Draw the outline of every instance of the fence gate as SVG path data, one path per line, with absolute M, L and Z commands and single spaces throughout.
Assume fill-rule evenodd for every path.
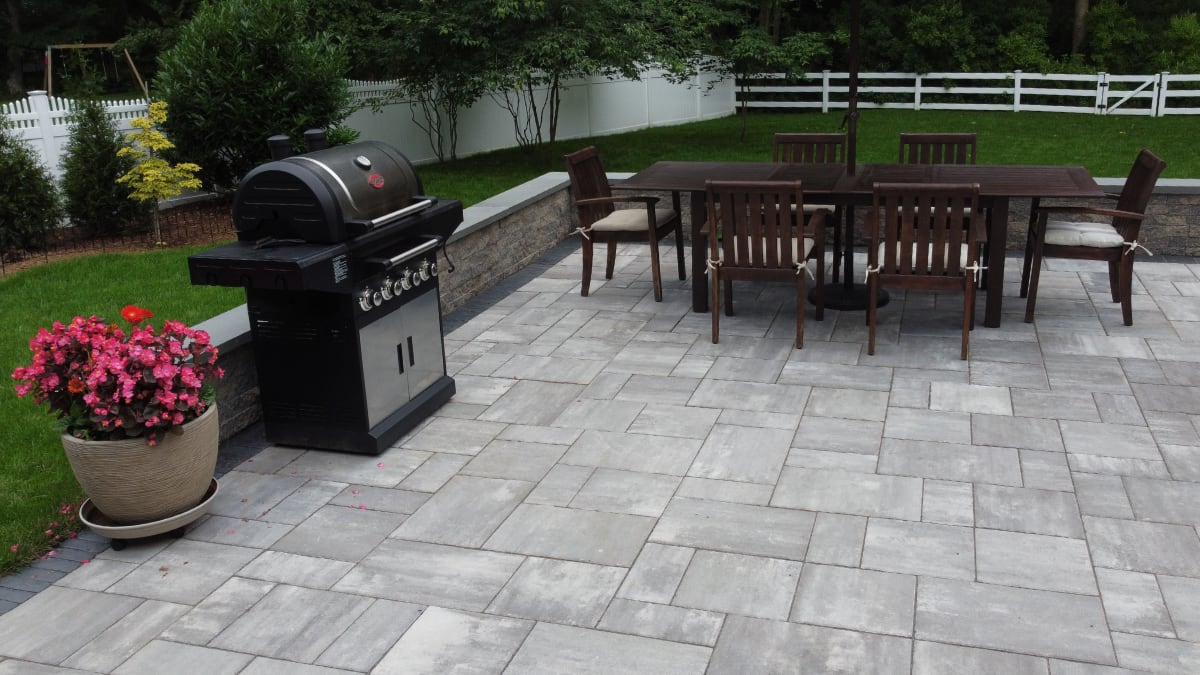
M 1097 97 L 1097 113 L 1105 115 L 1114 114 L 1159 116 L 1159 90 L 1161 75 L 1114 75 L 1098 72 Z M 1135 108 L 1131 106 L 1124 110 L 1120 110 L 1123 105 L 1134 99 L 1147 101 L 1149 108 Z M 1135 87 L 1131 90 L 1123 88 L 1116 92 L 1112 90 L 1112 83 L 1121 83 Z M 1118 96 L 1122 97 L 1114 102 L 1109 102 Z

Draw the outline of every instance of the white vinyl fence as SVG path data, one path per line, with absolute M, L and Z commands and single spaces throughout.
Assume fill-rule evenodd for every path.
M 665 79 L 660 71 L 650 70 L 636 80 L 597 77 L 571 82 L 563 92 L 557 137 L 564 140 L 726 116 L 734 111 L 733 81 L 712 82 L 713 77 L 702 74 L 689 83 L 675 84 Z M 345 124 L 359 131 L 361 140 L 379 140 L 394 145 L 416 164 L 437 159 L 426 132 L 413 120 L 424 120 L 420 112 L 404 101 L 391 103 L 374 112 L 367 102 L 383 96 L 395 87 L 395 82 L 350 82 L 352 96 L 364 106 L 350 115 Z M 69 114 L 73 103 L 67 99 L 49 96 L 43 91 L 34 91 L 25 99 L 0 106 L 0 125 L 6 121 L 11 131 L 28 144 L 55 176 L 61 175 L 60 158 L 70 132 Z M 512 119 L 507 111 L 491 98 L 486 97 L 460 113 L 457 150 L 460 157 L 517 145 Z M 129 120 L 147 114 L 147 103 L 144 99 L 106 103 L 107 112 L 122 132 L 131 131 Z
M 1200 74 L 1174 74 L 1165 72 L 1151 75 L 1073 74 L 1025 73 L 1019 70 L 1005 73 L 859 73 L 859 107 L 866 108 L 1044 111 L 1075 113 L 1155 116 L 1200 114 Z M 739 100 L 744 96 L 748 107 L 763 109 L 818 109 L 824 112 L 847 108 L 849 73 L 825 72 L 807 73 L 799 81 L 788 81 L 780 74 L 759 74 L 747 80 L 738 92 Z

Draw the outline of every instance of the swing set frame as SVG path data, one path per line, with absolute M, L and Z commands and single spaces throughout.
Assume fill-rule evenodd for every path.
M 70 43 L 68 44 L 59 44 L 47 45 L 45 53 L 45 89 L 49 95 L 53 95 L 53 79 L 52 75 L 53 59 L 53 50 L 84 49 L 111 49 L 116 43 Z M 145 97 L 149 99 L 148 88 L 136 67 L 128 50 L 122 50 L 133 75 Z

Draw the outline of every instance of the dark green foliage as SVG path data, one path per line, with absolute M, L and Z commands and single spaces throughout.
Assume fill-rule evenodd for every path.
M 299 139 L 305 129 L 334 126 L 350 113 L 351 99 L 344 78 L 349 65 L 344 49 L 327 34 L 312 32 L 307 21 L 309 0 L 224 0 L 204 4 L 181 30 L 177 44 L 161 56 L 154 86 L 159 96 L 169 104 L 169 115 L 163 130 L 175 144 L 178 158 L 201 165 L 204 183 L 232 189 L 246 172 L 270 158 L 265 138 L 280 133 Z
M 149 225 L 149 213 L 146 206 L 129 198 L 130 189 L 115 180 L 131 169 L 136 161 L 130 157 L 117 157 L 117 151 L 126 144 L 115 126 L 108 118 L 101 103 L 94 99 L 85 99 L 79 103 L 72 115 L 72 127 L 62 160 L 63 174 L 61 184 L 66 214 L 74 226 L 93 236 L 104 236 L 142 230 Z
M 60 198 L 52 177 L 27 146 L 4 128 L 0 126 L 0 255 L 6 260 L 19 259 L 25 252 L 42 248 L 50 230 L 57 225 L 61 214 Z

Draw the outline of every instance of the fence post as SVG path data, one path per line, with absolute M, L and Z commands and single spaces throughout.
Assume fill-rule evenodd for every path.
M 36 127 L 40 136 L 38 137 L 39 149 L 45 166 L 53 170 L 57 165 L 57 158 L 50 113 L 49 99 L 46 90 L 34 90 L 27 93 L 32 110 L 37 115 Z
M 1159 85 L 1155 103 L 1154 116 L 1167 116 L 1167 96 L 1168 84 L 1170 71 L 1164 71 L 1159 74 Z
M 830 95 L 830 70 L 822 70 L 821 109 L 822 113 L 829 113 Z
M 918 73 L 915 78 L 914 83 L 914 110 L 919 111 L 921 110 L 922 80 L 922 76 Z
M 1013 102 L 1013 112 L 1019 112 L 1021 108 L 1021 102 L 1022 70 L 1013 70 L 1014 95 Z
M 1107 90 L 1109 85 L 1108 80 L 1108 73 L 1104 72 L 1097 72 L 1097 78 L 1096 97 L 1095 104 L 1096 114 L 1107 115 Z

